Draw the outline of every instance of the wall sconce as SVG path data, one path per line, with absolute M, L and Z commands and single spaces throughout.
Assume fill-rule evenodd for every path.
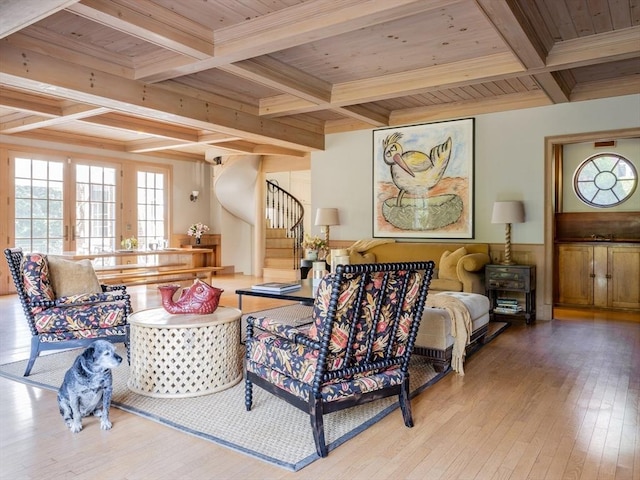
M 196 202 L 198 198 L 199 194 L 199 191 L 195 190 L 191 192 L 190 199 L 191 202 Z
M 505 257 L 502 263 L 503 264 L 507 265 L 515 263 L 511 260 L 511 223 L 524 223 L 524 207 L 522 202 L 518 201 L 500 201 L 502 202 L 494 202 L 491 223 L 505 223 Z
M 325 235 L 325 240 L 327 248 L 329 248 L 329 234 L 331 225 L 339 225 L 338 208 L 318 208 L 316 213 L 315 224 L 317 226 L 322 226 L 321 231 L 323 231 Z

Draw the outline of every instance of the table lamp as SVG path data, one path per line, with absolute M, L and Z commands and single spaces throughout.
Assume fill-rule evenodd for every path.
M 524 223 L 524 210 L 523 203 L 519 201 L 500 201 L 494 203 L 491 222 L 494 223 L 505 223 L 505 256 L 502 264 L 508 265 L 514 263 L 511 259 L 511 223 Z
M 315 224 L 317 226 L 322 226 L 321 231 L 325 233 L 325 238 L 326 248 L 330 247 L 329 246 L 329 242 L 330 226 L 335 225 L 339 225 L 338 208 L 318 208 L 316 213 Z

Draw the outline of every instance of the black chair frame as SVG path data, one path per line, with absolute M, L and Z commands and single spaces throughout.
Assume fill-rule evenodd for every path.
M 348 352 L 345 361 L 346 368 L 336 371 L 327 371 L 326 363 L 332 331 L 330 327 L 325 330 L 323 336 L 318 343 L 303 335 L 297 335 L 295 342 L 319 351 L 318 362 L 312 388 L 312 394 L 307 401 L 282 389 L 250 371 L 246 371 L 245 384 L 245 404 L 247 411 L 251 410 L 252 402 L 252 385 L 254 384 L 279 397 L 301 410 L 309 413 L 311 425 L 318 455 L 325 458 L 329 453 L 325 441 L 323 415 L 394 395 L 398 395 L 404 422 L 407 427 L 413 427 L 413 422 L 410 403 L 409 372 L 409 363 L 426 303 L 426 298 L 434 267 L 434 261 L 422 262 L 351 265 L 339 265 L 334 276 L 326 322 L 332 325 L 336 315 L 341 284 L 346 273 L 361 274 L 357 304 L 360 310 L 366 284 L 370 281 L 370 274 L 374 272 L 389 272 L 401 270 L 424 272 L 417 300 L 412 309 L 412 321 L 404 355 L 397 357 L 392 356 L 395 345 L 395 329 L 390 335 L 394 340 L 389 343 L 384 359 L 356 361 L 353 351 Z M 355 374 L 386 369 L 398 365 L 404 377 L 401 384 L 329 402 L 323 402 L 321 391 L 323 383 L 341 377 L 348 377 Z M 247 322 L 247 340 L 254 336 L 254 318 L 249 316 Z M 399 303 L 403 302 L 406 295 L 407 279 L 399 296 Z M 379 305 L 374 317 L 374 324 L 372 331 L 376 330 L 380 314 Z M 349 345 L 353 344 L 356 328 L 352 328 L 349 335 Z M 368 339 L 367 350 L 371 354 L 373 346 L 373 335 Z M 357 312 L 351 322 L 354 327 L 360 318 Z M 396 329 L 399 322 L 395 322 Z
M 32 336 L 30 355 L 25 371 L 24 376 L 29 376 L 36 359 L 44 351 L 86 347 L 98 339 L 94 337 L 90 338 L 55 341 L 44 341 L 36 328 L 34 315 L 31 310 L 32 307 L 50 308 L 56 306 L 55 301 L 31 302 L 24 288 L 22 272 L 22 263 L 24 256 L 22 247 L 6 248 L 4 252 L 15 287 Z M 114 295 L 113 300 L 124 300 L 127 318 L 132 311 L 129 295 L 125 285 L 101 285 L 101 286 L 103 292 L 121 292 Z M 117 335 L 106 335 L 98 338 L 114 343 L 124 342 L 128 349 L 128 324 L 125 333 Z

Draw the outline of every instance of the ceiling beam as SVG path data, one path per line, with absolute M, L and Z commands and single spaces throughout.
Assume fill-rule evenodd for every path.
M 392 2 L 376 0 L 342 0 L 338 9 L 335 0 L 309 0 L 278 11 L 247 20 L 238 24 L 213 30 L 214 55 L 210 58 L 194 62 L 183 66 L 167 69 L 159 64 L 157 72 L 147 72 L 145 77 L 137 77 L 148 82 L 157 82 L 198 72 L 267 54 L 359 29 L 428 11 L 434 11 L 460 0 L 393 0 Z
M 55 92 L 56 97 L 100 106 L 146 118 L 203 130 L 213 130 L 235 136 L 240 136 L 258 144 L 273 143 L 286 148 L 313 150 L 324 149 L 324 139 L 322 135 L 249 114 L 217 105 L 195 98 L 177 94 L 155 86 L 68 63 L 4 43 L 0 47 L 0 55 L 3 59 L 3 69 L 0 73 L 0 85 L 10 86 L 37 93 Z
M 607 54 L 615 54 L 619 59 L 639 57 L 638 38 L 640 38 L 640 27 L 632 27 L 622 30 L 561 42 L 555 45 L 547 58 L 547 65 L 526 69 L 509 53 L 495 55 L 388 75 L 334 85 L 331 106 L 341 106 L 439 90 L 444 84 L 449 88 L 476 84 L 495 80 L 534 75 L 539 85 L 554 103 L 566 102 L 569 94 L 567 82 L 550 73 L 568 68 L 603 63 L 608 60 Z M 284 94 L 260 100 L 260 113 L 271 116 L 283 116 L 320 110 L 327 107 L 317 106 L 291 95 Z
M 564 81 L 560 75 L 554 72 L 548 72 L 546 73 L 541 73 L 533 76 L 536 82 L 540 87 L 553 102 L 554 103 L 565 103 L 569 101 L 572 88 Z
M 521 74 L 524 70 L 520 62 L 509 53 L 505 53 L 424 68 L 344 83 L 335 84 L 333 88 L 331 106 L 345 106 L 425 92 L 438 89 L 445 85 L 452 87 L 470 85 L 486 81 L 512 77 Z M 296 97 L 284 94 L 272 99 L 265 99 L 261 104 L 261 111 L 274 115 L 288 115 L 300 113 L 297 109 L 301 108 L 306 111 L 312 111 L 312 107 L 308 104 L 302 102 Z M 325 109 L 325 105 L 316 109 Z
M 262 56 L 256 58 L 222 66 L 219 69 L 248 80 L 276 89 L 280 91 L 317 104 L 321 103 L 326 104 L 331 100 L 331 84 L 268 56 Z
M 485 16 L 488 21 L 503 39 L 512 52 L 522 63 L 527 69 L 544 67 L 547 52 L 542 43 L 538 37 L 538 33 L 526 22 L 524 17 L 516 13 L 509 4 L 512 2 L 489 0 L 476 0 L 476 3 Z
M 17 120 L 0 124 L 0 133 L 10 134 L 45 128 L 63 124 L 93 116 L 103 114 L 109 112 L 109 108 L 95 107 L 87 105 L 77 105 L 72 108 L 63 109 L 61 115 L 50 118 L 43 118 L 39 116 L 32 116 Z
M 214 53 L 212 32 L 201 25 L 177 14 L 148 0 L 137 0 L 133 5 L 126 5 L 116 0 L 81 0 L 83 1 L 70 6 L 67 10 L 88 19 L 177 53 L 201 60 L 210 57 Z
M 196 130 L 166 123 L 151 121 L 147 119 L 142 119 L 119 113 L 110 113 L 108 114 L 85 119 L 86 122 L 94 124 L 136 133 L 143 135 L 151 135 L 159 137 L 171 138 L 185 142 L 196 142 L 198 139 L 198 134 Z
M 57 99 L 52 101 L 43 97 L 27 93 L 5 88 L 0 86 L 0 106 L 24 112 L 50 117 L 54 117 L 62 115 L 62 107 Z
M 166 150 L 196 144 L 206 145 L 238 140 L 238 138 L 232 138 L 227 135 L 215 133 L 199 134 L 197 141 L 183 142 L 185 141 L 177 141 L 173 139 L 161 139 L 153 138 L 127 142 L 127 151 L 137 153 Z
M 550 101 L 543 91 L 533 92 L 507 94 L 489 98 L 458 101 L 450 104 L 411 108 L 391 112 L 389 125 L 401 125 L 419 122 L 442 120 L 463 116 L 467 116 L 511 110 L 515 108 L 522 109 L 550 105 Z
M 0 39 L 4 38 L 16 32 L 76 3 L 79 0 L 2 0 L 0 3 L 2 13 L 0 16 Z
M 552 48 L 547 58 L 547 69 L 552 70 L 574 68 L 603 63 L 608 63 L 614 61 L 640 57 L 640 25 L 619 30 L 582 37 L 556 43 Z

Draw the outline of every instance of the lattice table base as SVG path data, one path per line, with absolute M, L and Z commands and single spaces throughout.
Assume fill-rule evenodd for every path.
M 238 383 L 242 378 L 242 346 L 239 342 L 241 311 L 233 308 L 220 307 L 212 314 L 205 315 L 191 314 L 169 314 L 162 308 L 151 309 L 135 313 L 129 317 L 130 329 L 130 373 L 128 381 L 128 388 L 137 393 L 153 397 L 168 398 L 190 397 L 209 394 L 226 389 Z

